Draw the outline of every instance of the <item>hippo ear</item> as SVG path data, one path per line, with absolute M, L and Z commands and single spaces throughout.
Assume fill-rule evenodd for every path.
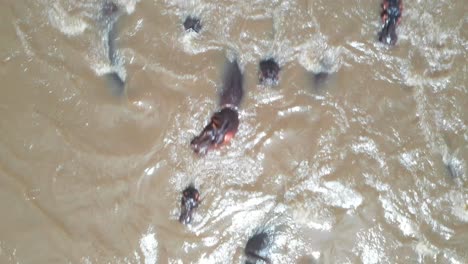
M 212 116 L 211 121 L 211 126 L 212 124 L 213 128 L 218 129 L 220 125 L 220 121 L 221 123 L 219 116 L 218 118 L 218 114 L 217 116 L 216 114 Z

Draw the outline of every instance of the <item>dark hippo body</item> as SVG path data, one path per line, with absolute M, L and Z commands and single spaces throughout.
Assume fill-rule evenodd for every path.
M 104 32 L 106 32 L 106 37 L 105 35 L 107 49 L 107 53 L 110 64 L 113 68 L 118 64 L 117 58 L 116 45 L 115 45 L 117 37 L 117 23 L 122 14 L 121 13 L 118 6 L 113 2 L 109 1 L 105 1 L 102 7 L 101 12 L 102 20 L 104 27 Z M 109 83 L 110 87 L 114 94 L 121 95 L 124 91 L 125 86 L 125 82 L 118 72 L 112 71 L 105 75 Z
M 225 71 L 223 83 L 223 88 L 220 95 L 220 101 L 219 103 L 221 108 L 229 107 L 235 109 L 239 106 L 243 98 L 244 93 L 243 88 L 243 76 L 236 59 L 232 62 L 227 62 L 225 67 Z
M 191 141 L 191 146 L 195 153 L 202 154 L 206 154 L 209 150 L 220 146 L 229 142 L 234 136 L 238 128 L 239 122 L 237 109 L 241 102 L 243 97 L 243 76 L 238 65 L 237 61 L 227 63 L 224 79 L 223 88 L 220 97 L 220 110 L 213 115 L 210 122 L 205 127 L 202 132 Z
M 187 16 L 183 24 L 186 31 L 192 30 L 193 31 L 197 33 L 198 33 L 201 31 L 202 27 L 202 25 L 199 18 L 191 16 Z
M 278 80 L 280 68 L 278 64 L 273 58 L 271 58 L 264 60 L 260 61 L 259 66 L 259 81 L 261 84 L 268 85 L 276 85 L 278 84 Z
M 181 213 L 178 221 L 184 224 L 188 224 L 191 223 L 193 211 L 197 208 L 200 202 L 200 198 L 199 191 L 192 185 L 190 185 L 190 186 L 183 190 L 182 194 L 181 203 Z
M 265 251 L 268 249 L 271 243 L 270 240 L 270 235 L 265 231 L 255 233 L 252 237 L 250 237 L 246 244 L 244 251 L 247 258 L 245 264 L 254 264 L 259 262 L 257 261 L 263 261 L 263 263 L 271 264 L 271 262 Z
M 313 74 L 313 80 L 315 87 L 320 87 L 322 85 L 327 81 L 329 77 L 329 73 L 325 72 L 318 72 Z
M 382 22 L 384 23 L 381 31 L 379 34 L 379 41 L 380 41 L 389 45 L 393 45 L 396 44 L 398 38 L 396 32 L 396 26 L 400 23 L 402 14 L 403 8 L 402 0 L 384 0 L 382 6 L 382 10 L 381 14 Z

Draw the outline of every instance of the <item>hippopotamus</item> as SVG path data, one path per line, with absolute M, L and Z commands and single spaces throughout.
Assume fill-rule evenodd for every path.
M 270 59 L 265 59 L 260 61 L 259 66 L 259 81 L 261 84 L 268 85 L 277 85 L 278 83 L 278 79 L 280 68 L 278 64 L 273 58 L 268 58 Z
M 245 264 L 253 264 L 258 263 L 256 262 L 260 260 L 265 263 L 270 264 L 271 262 L 269 258 L 265 252 L 270 245 L 270 238 L 269 234 L 265 231 L 261 231 L 256 233 L 248 240 L 244 250 L 245 254 L 247 257 Z
M 226 63 L 226 70 L 223 83 L 222 91 L 220 97 L 219 110 L 213 114 L 210 121 L 199 135 L 193 138 L 190 144 L 195 153 L 202 155 L 206 154 L 210 150 L 216 148 L 229 142 L 233 138 L 237 131 L 239 124 L 238 109 L 243 97 L 243 76 L 236 59 L 235 61 Z
M 115 43 L 117 36 L 117 22 L 121 15 L 119 8 L 114 2 L 109 1 L 105 1 L 102 7 L 101 12 L 105 29 L 103 30 L 107 33 L 106 37 L 107 41 L 106 41 L 108 53 L 107 53 L 110 64 L 114 68 L 117 64 L 117 54 L 116 50 Z M 123 78 L 115 70 L 106 74 L 106 78 L 110 83 L 111 88 L 115 94 L 119 95 L 123 93 L 125 85 Z
M 389 45 L 393 45 L 396 44 L 398 38 L 396 32 L 396 27 L 400 22 L 403 9 L 403 5 L 402 0 L 385 0 L 382 4 L 382 10 L 381 14 L 382 22 L 384 23 L 381 31 L 379 34 L 379 41 Z
M 199 33 L 202 28 L 202 25 L 199 18 L 191 16 L 187 16 L 183 24 L 186 31 L 192 30 L 193 31 L 197 33 Z
M 314 86 L 317 87 L 318 87 L 324 84 L 328 79 L 330 74 L 327 72 L 323 72 L 323 71 L 321 72 L 313 73 L 313 78 Z
M 192 215 L 195 208 L 197 208 L 200 202 L 200 198 L 199 191 L 192 185 L 189 186 L 183 190 L 182 194 L 181 203 L 181 213 L 178 221 L 184 224 L 188 224 L 191 223 L 192 219 Z

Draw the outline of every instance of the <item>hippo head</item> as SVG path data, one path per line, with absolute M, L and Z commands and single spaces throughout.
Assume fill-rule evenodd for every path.
M 202 28 L 202 25 L 199 18 L 190 16 L 187 16 L 183 24 L 186 31 L 192 30 L 193 31 L 197 33 L 199 33 Z
M 220 111 L 215 113 L 212 117 L 210 123 L 205 127 L 201 133 L 192 140 L 190 144 L 194 152 L 202 155 L 206 154 L 209 150 L 217 147 L 230 141 L 237 131 L 239 123 L 237 111 L 231 108 L 226 107 Z
M 272 85 L 276 85 L 278 82 L 278 77 L 280 69 L 280 68 L 276 61 L 272 58 L 266 60 L 262 60 L 259 65 L 259 80 L 261 84 Z
M 191 185 L 191 186 L 187 187 L 182 193 L 181 204 L 181 213 L 179 219 L 180 222 L 184 224 L 189 224 L 192 220 L 192 214 L 194 209 L 197 208 L 200 202 L 200 197 L 199 193 L 197 189 Z

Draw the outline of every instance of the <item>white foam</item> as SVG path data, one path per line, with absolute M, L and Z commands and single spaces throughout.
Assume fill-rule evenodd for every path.
M 465 191 L 465 193 L 464 194 L 456 191 L 452 191 L 449 195 L 449 200 L 453 205 L 452 210 L 452 214 L 458 218 L 460 220 L 466 223 L 468 223 L 468 196 Z
M 399 159 L 401 164 L 407 169 L 411 171 L 415 171 L 413 170 L 417 169 L 418 163 L 418 161 L 420 154 L 418 151 L 414 150 L 413 151 L 409 151 L 407 152 L 401 153 Z
M 379 151 L 379 149 L 377 145 L 373 139 L 366 137 L 364 137 L 360 136 L 358 142 L 354 142 L 351 147 L 354 152 L 357 153 L 363 153 L 368 155 L 374 159 L 379 163 L 380 167 L 383 171 L 384 175 L 388 175 L 389 174 L 387 165 L 385 161 L 385 155 Z
M 386 249 L 391 248 L 395 246 L 394 242 L 391 236 L 383 232 L 382 228 L 379 224 L 369 229 L 365 229 L 356 233 L 356 244 L 352 250 L 356 255 L 360 256 L 361 261 L 365 264 L 386 263 L 392 263 L 386 253 Z
M 124 67 L 120 65 L 116 65 L 114 66 L 104 62 L 96 62 L 91 64 L 91 66 L 94 72 L 99 76 L 103 76 L 109 73 L 110 73 L 114 72 L 118 74 L 121 79 L 125 81 L 126 77 L 126 71 Z
M 434 246 L 429 244 L 426 242 L 421 241 L 415 246 L 415 250 L 418 254 L 419 255 L 424 258 L 424 257 L 429 256 L 433 258 L 437 255 L 438 251 Z
M 396 206 L 389 198 L 385 197 L 380 197 L 380 199 L 382 206 L 385 211 L 384 215 L 388 222 L 392 224 L 397 224 L 403 235 L 410 237 L 418 237 L 419 233 L 417 230 L 416 224 L 411 219 L 407 217 L 403 214 L 399 212 L 400 210 Z
M 380 260 L 382 256 L 379 251 L 378 251 L 370 245 L 365 245 L 362 250 L 361 257 L 362 262 L 365 264 L 375 264 L 380 263 Z
M 330 231 L 333 226 L 333 219 L 325 219 L 317 215 L 316 212 L 307 206 L 297 205 L 292 210 L 292 218 L 295 223 L 303 226 L 307 226 L 309 228 L 326 231 Z
M 151 227 L 147 230 L 147 234 L 144 234 L 140 240 L 140 248 L 143 254 L 145 259 L 144 260 L 145 264 L 153 264 L 157 263 L 158 254 L 157 250 L 158 246 L 158 241 L 157 241 L 155 232 L 153 232 L 153 228 Z
M 48 12 L 49 21 L 51 25 L 64 34 L 68 36 L 76 36 L 81 34 L 87 29 L 88 25 L 84 20 L 79 17 L 75 17 L 71 16 L 60 6 L 59 2 L 55 2 Z
M 323 187 L 319 187 L 316 191 L 323 194 L 322 198 L 323 197 L 326 203 L 332 206 L 339 207 L 347 209 L 355 209 L 361 205 L 363 198 L 359 193 L 348 187 L 339 182 L 333 181 L 331 182 L 325 182 Z
M 15 27 L 16 33 L 17 35 L 20 40 L 21 44 L 24 49 L 27 56 L 31 58 L 35 55 L 31 48 L 31 47 L 27 39 L 27 37 L 26 35 L 21 29 L 18 25 L 19 24 L 15 23 Z
M 132 14 L 135 10 L 135 8 L 136 4 L 140 2 L 140 0 L 117 0 L 117 4 L 124 7 L 127 14 Z

